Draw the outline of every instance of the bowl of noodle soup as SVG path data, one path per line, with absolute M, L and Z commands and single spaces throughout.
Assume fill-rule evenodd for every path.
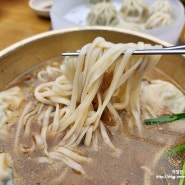
M 0 52 L 0 174 L 0 184 L 11 184 L 15 185 L 28 184 L 43 184 L 48 185 L 69 184 L 110 184 L 121 185 L 132 184 L 145 185 L 164 184 L 168 182 L 178 183 L 177 171 L 182 171 L 182 160 L 183 152 L 176 156 L 164 157 L 166 152 L 172 148 L 184 142 L 184 120 L 157 125 L 144 125 L 144 119 L 180 113 L 185 111 L 185 59 L 180 55 L 133 55 L 134 50 L 161 48 L 170 44 L 144 34 L 117 28 L 103 27 L 85 27 L 83 28 L 73 28 L 46 32 L 21 41 L 5 49 Z M 69 51 L 79 51 L 79 56 L 64 57 L 59 54 Z

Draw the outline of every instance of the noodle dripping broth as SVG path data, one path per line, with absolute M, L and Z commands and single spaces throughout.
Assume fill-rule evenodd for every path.
M 185 108 L 185 95 L 177 88 L 177 84 L 162 72 L 155 67 L 161 56 L 136 56 L 132 54 L 135 49 L 158 48 L 162 46 L 141 43 L 113 44 L 98 36 L 94 41 L 81 48 L 79 57 L 56 58 L 39 65 L 18 77 L 0 94 L 0 100 L 3 104 L 0 108 L 2 112 L 0 144 L 0 152 L 6 156 L 1 156 L 9 163 L 0 168 L 0 181 L 1 179 L 1 169 L 5 170 L 9 175 L 1 181 L 6 183 L 8 177 L 13 176 L 12 184 L 18 185 L 25 184 L 92 184 L 113 184 L 117 185 L 136 184 L 156 185 L 168 182 L 178 183 L 178 179 L 166 178 L 159 178 L 165 174 L 172 174 L 173 170 L 179 169 L 180 164 L 175 164 L 171 160 L 162 157 L 166 150 L 171 146 L 183 141 L 183 132 L 178 131 L 183 127 L 182 120 L 175 123 L 160 125 L 147 126 L 142 123 L 144 119 L 172 113 L 183 112 Z M 181 102 L 181 106 L 174 106 Z M 165 95 L 168 89 L 170 94 Z

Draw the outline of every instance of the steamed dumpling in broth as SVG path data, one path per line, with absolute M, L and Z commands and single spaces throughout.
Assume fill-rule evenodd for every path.
M 145 118 L 158 117 L 165 114 L 176 114 L 181 113 L 185 111 L 185 95 L 176 87 L 172 84 L 171 83 L 160 80 L 153 80 L 149 82 L 143 82 L 142 87 L 142 101 L 143 107 L 145 110 L 144 112 L 148 114 Z
M 86 20 L 88 25 L 99 25 L 110 26 L 114 26 L 118 24 L 119 22 L 119 20 L 117 12 L 115 8 L 112 3 L 99 3 L 97 4 L 91 8 L 91 10 L 88 14 Z
M 145 2 L 144 0 L 123 0 L 123 1 L 120 11 L 121 15 L 124 19 L 125 20 L 131 22 L 143 22 L 147 19 L 148 13 L 148 6 Z

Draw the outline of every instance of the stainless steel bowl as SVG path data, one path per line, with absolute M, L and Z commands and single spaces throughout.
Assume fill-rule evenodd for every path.
M 49 59 L 59 56 L 62 51 L 74 51 L 80 48 L 87 43 L 93 41 L 94 38 L 98 36 L 104 37 L 107 40 L 115 43 L 136 42 L 141 41 L 147 43 L 156 44 L 160 44 L 168 46 L 169 44 L 155 38 L 136 32 L 116 28 L 116 29 L 105 27 L 85 27 L 83 28 L 74 28 L 59 30 L 51 31 L 34 36 L 21 41 L 5 49 L 0 52 L 0 91 L 10 82 L 16 77 L 28 69 L 36 65 Z M 185 88 L 185 80 L 184 76 L 185 72 L 185 58 L 179 55 L 164 55 L 161 59 L 157 66 L 161 70 L 176 81 L 184 90 Z

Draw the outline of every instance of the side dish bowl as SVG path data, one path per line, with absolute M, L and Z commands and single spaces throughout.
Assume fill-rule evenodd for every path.
M 30 0 L 29 3 L 30 8 L 34 10 L 37 15 L 42 17 L 49 18 L 50 16 L 50 12 L 52 5 L 53 1 L 51 0 Z

